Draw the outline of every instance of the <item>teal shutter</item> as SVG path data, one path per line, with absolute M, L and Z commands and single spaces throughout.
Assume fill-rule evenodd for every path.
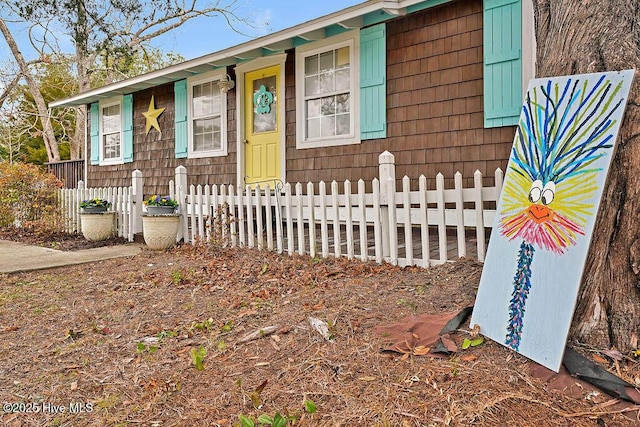
M 94 103 L 90 105 L 89 113 L 90 111 L 90 149 L 91 153 L 90 162 L 93 165 L 98 165 L 100 158 L 100 146 L 99 142 L 100 138 L 99 125 L 99 103 Z
M 484 123 L 485 127 L 497 127 L 517 124 L 520 115 L 523 94 L 522 87 L 522 12 L 521 0 L 484 0 L 484 9 Z
M 174 82 L 174 97 L 175 119 L 175 129 L 174 133 L 175 137 L 175 158 L 185 158 L 188 154 L 188 144 L 187 107 L 188 102 L 187 95 L 187 84 L 186 80 L 182 80 Z
M 122 105 L 123 113 L 122 115 L 123 119 L 123 162 L 128 163 L 133 161 L 133 94 L 123 95 Z
M 366 28 L 360 31 L 360 131 L 362 140 L 386 137 L 386 28 L 384 23 Z

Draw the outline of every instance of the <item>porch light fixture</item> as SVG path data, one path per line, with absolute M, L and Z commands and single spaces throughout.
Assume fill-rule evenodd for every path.
M 227 79 L 222 79 L 217 83 L 221 92 L 223 93 L 227 93 L 230 89 L 234 88 L 235 84 L 235 83 L 227 73 L 226 78 Z

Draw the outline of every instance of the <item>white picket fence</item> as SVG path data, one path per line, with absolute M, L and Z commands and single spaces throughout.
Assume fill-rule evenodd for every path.
M 84 200 L 96 198 L 104 199 L 112 203 L 112 205 L 109 210 L 115 212 L 115 229 L 117 236 L 126 238 L 130 241 L 133 241 L 134 235 L 134 220 L 132 192 L 132 187 L 114 187 L 84 188 L 84 184 L 80 180 L 78 188 L 70 189 L 64 188 L 59 190 L 59 201 L 64 213 L 64 231 L 71 233 L 81 233 L 81 226 L 80 203 Z
M 486 229 L 492 228 L 504 174 L 499 168 L 495 172 L 492 186 L 483 186 L 483 175 L 477 171 L 470 187 L 463 187 L 464 178 L 459 172 L 454 175 L 453 188 L 445 188 L 445 178 L 441 173 L 436 176 L 434 189 L 429 189 L 424 174 L 413 182 L 405 175 L 400 191 L 396 187 L 394 156 L 385 151 L 380 156 L 380 176 L 366 185 L 365 181 L 295 184 L 286 183 L 276 188 L 226 185 L 187 185 L 187 169 L 182 165 L 175 169 L 175 180 L 168 183 L 169 195 L 179 200 L 181 225 L 177 239 L 188 243 L 211 242 L 232 247 L 240 246 L 274 251 L 290 254 L 307 254 L 313 257 L 345 256 L 352 259 L 384 261 L 403 266 L 428 266 L 466 257 L 484 261 L 487 240 Z M 66 212 L 65 229 L 69 232 L 81 231 L 79 204 L 82 200 L 97 197 L 113 202 L 112 210 L 116 212 L 117 235 L 133 241 L 135 233 L 142 233 L 143 176 L 137 169 L 132 175 L 132 186 L 118 188 L 60 189 L 60 201 Z
M 480 261 L 484 260 L 486 241 L 485 229 L 492 226 L 504 174 L 499 168 L 495 173 L 493 187 L 482 187 L 482 173 L 475 172 L 472 188 L 462 188 L 463 178 L 459 172 L 454 177 L 454 188 L 446 189 L 444 175 L 438 174 L 436 178 L 436 189 L 427 190 L 427 178 L 423 175 L 418 178 L 418 190 L 410 190 L 410 178 L 402 178 L 402 190 L 397 192 L 395 180 L 390 177 L 383 183 L 376 178 L 371 183 L 372 192 L 366 192 L 364 180 L 358 180 L 355 190 L 349 181 L 339 184 L 334 181 L 328 186 L 323 182 L 292 185 L 288 183 L 279 188 L 223 185 L 191 185 L 186 193 L 183 186 L 170 182 L 170 194 L 181 202 L 182 236 L 186 242 L 211 241 L 230 246 L 242 246 L 291 254 L 308 254 L 312 257 L 344 256 L 353 259 L 384 261 L 403 266 L 414 265 L 424 267 L 449 261 L 458 257 L 472 256 Z M 177 181 L 185 182 L 186 171 L 177 168 Z

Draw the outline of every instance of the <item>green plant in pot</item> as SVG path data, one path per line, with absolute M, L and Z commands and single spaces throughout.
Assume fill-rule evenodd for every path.
M 177 201 L 167 196 L 153 195 L 144 201 L 144 204 L 146 207 L 147 214 L 153 215 L 174 214 L 179 204 Z

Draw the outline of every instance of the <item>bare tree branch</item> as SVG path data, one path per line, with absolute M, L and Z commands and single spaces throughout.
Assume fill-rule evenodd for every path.
M 18 73 L 5 87 L 4 90 L 0 95 L 0 107 L 1 109 L 6 99 L 14 90 L 17 86 L 19 82 L 22 77 L 22 73 Z
M 55 138 L 49 117 L 45 101 L 40 91 L 37 83 L 32 75 L 28 64 L 25 60 L 4 20 L 0 18 L 0 31 L 3 35 L 20 69 L 20 71 L 26 81 L 38 108 L 38 113 L 41 118 L 43 126 L 43 137 L 49 161 L 51 162 L 60 160 L 57 142 Z

